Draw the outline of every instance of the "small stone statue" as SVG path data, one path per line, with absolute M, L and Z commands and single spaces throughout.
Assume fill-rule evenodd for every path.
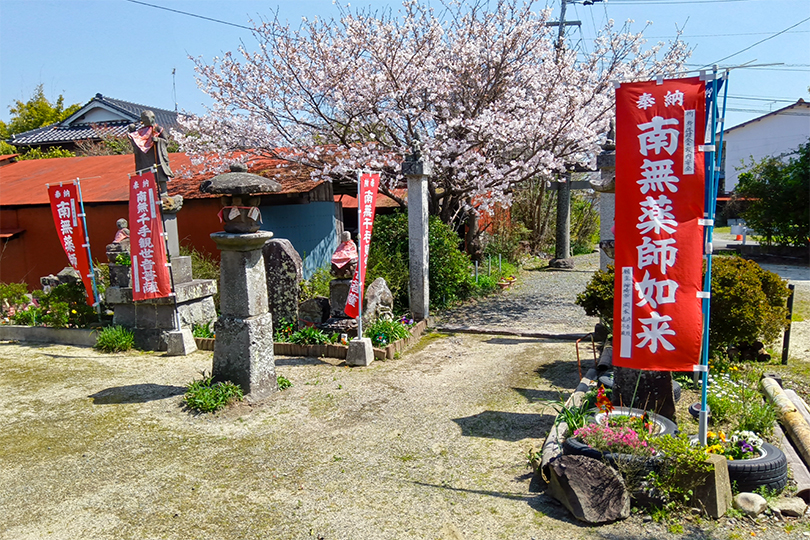
M 358 260 L 358 253 L 356 244 L 352 241 L 350 232 L 344 231 L 341 236 L 341 241 L 331 259 L 331 272 L 334 277 L 345 279 L 351 279 L 356 269 Z
M 135 157 L 136 172 L 156 166 L 157 170 L 156 178 L 159 183 L 163 193 L 165 184 L 174 175 L 169 165 L 168 150 L 168 139 L 163 128 L 157 124 L 155 115 L 151 110 L 142 111 L 141 120 L 143 127 L 137 130 L 134 124 L 129 124 L 129 135 Z
M 113 243 L 120 243 L 125 240 L 129 239 L 130 232 L 128 228 L 128 224 L 127 220 L 122 218 L 122 219 L 117 220 L 116 225 L 118 229 L 113 240 Z

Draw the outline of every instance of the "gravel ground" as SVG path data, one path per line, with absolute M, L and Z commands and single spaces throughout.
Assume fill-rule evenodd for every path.
M 810 537 L 806 521 L 736 520 L 705 521 L 691 515 L 680 522 L 686 532 L 672 535 L 665 526 L 636 515 L 623 522 L 597 527 L 582 526 L 548 496 L 525 467 L 527 449 L 540 444 L 554 417 L 542 402 L 568 393 L 578 381 L 573 340 L 563 335 L 590 330 L 594 321 L 582 315 L 570 300 L 587 280 L 588 256 L 578 259 L 575 272 L 528 272 L 524 281 L 502 295 L 456 310 L 448 320 L 472 321 L 563 338 L 432 333 L 399 359 L 351 369 L 332 359 L 276 357 L 277 373 L 290 379 L 294 386 L 259 403 L 242 403 L 216 415 L 193 415 L 181 408 L 183 386 L 211 367 L 211 353 L 201 351 L 187 357 L 167 357 L 158 353 L 101 354 L 91 349 L 0 343 L 0 539 L 337 539 L 542 540 L 577 539 L 691 539 Z M 529 291 L 526 315 L 520 315 L 517 297 L 520 290 Z M 510 306 L 519 321 L 496 317 L 502 305 Z

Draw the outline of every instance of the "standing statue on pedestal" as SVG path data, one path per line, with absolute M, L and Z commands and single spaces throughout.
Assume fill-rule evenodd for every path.
M 350 232 L 344 231 L 341 236 L 341 242 L 337 247 L 331 259 L 331 274 L 337 278 L 346 279 L 352 279 L 357 266 L 358 258 L 358 252 L 356 244 L 352 241 Z

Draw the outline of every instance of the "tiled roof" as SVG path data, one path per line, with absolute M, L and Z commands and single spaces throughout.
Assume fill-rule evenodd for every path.
M 57 123 L 14 135 L 9 142 L 17 146 L 48 145 L 55 145 L 90 139 L 99 139 L 106 135 L 118 137 L 126 134 L 128 125 L 134 123 L 140 127 L 140 115 L 143 110 L 149 110 L 154 111 L 157 123 L 161 126 L 170 128 L 178 126 L 176 113 L 172 111 L 143 105 L 107 97 L 97 93 L 96 96 L 75 113 L 60 123 Z M 108 122 L 102 124 L 82 122 L 78 120 L 82 115 L 98 106 L 103 106 L 114 110 L 123 116 L 122 121 Z
M 48 203 L 46 183 L 71 182 L 77 178 L 81 179 L 82 196 L 85 202 L 123 202 L 128 200 L 128 175 L 135 171 L 134 159 L 131 154 L 123 155 L 46 159 L 19 161 L 0 167 L 0 206 L 24 206 Z M 281 195 L 306 193 L 318 187 L 323 182 L 311 180 L 307 171 L 292 167 L 274 167 L 279 164 L 268 159 L 250 165 L 250 173 L 262 173 L 282 183 Z M 169 154 L 171 166 L 177 176 L 168 183 L 170 195 L 180 194 L 189 199 L 214 198 L 218 196 L 199 192 L 200 181 L 211 178 L 213 174 L 193 174 L 194 169 L 186 153 Z M 192 176 L 182 179 L 179 173 L 184 170 L 192 171 Z M 267 173 L 272 169 L 273 176 Z

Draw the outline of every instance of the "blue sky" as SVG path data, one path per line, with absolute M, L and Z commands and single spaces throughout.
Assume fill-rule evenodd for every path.
M 27 100 L 40 82 L 49 100 L 63 94 L 67 103 L 85 103 L 98 93 L 151 106 L 173 109 L 175 105 L 172 70 L 176 68 L 176 99 L 179 109 L 202 114 L 208 98 L 196 87 L 191 56 L 212 57 L 237 48 L 242 40 L 251 48 L 255 41 L 247 29 L 168 11 L 125 0 L 0 0 L 0 119 L 9 120 L 8 106 L 16 99 Z M 568 4 L 566 20 L 581 20 L 581 27 L 567 29 L 572 44 L 590 50 L 590 41 L 608 16 L 619 23 L 629 18 L 636 20 L 633 29 L 641 29 L 647 20 L 654 22 L 644 33 L 654 41 L 671 38 L 679 27 L 684 29 L 683 39 L 695 49 L 689 69 L 709 65 L 810 17 L 810 0 L 611 0 L 593 5 Z M 790 104 L 800 98 L 810 101 L 810 19 L 790 30 L 723 61 L 721 65 L 781 63 L 785 65 L 732 71 L 729 89 L 730 98 L 726 125 L 730 127 Z M 142 0 L 147 3 L 248 27 L 250 18 L 268 17 L 278 8 L 280 17 L 296 24 L 302 16 L 327 18 L 336 12 L 331 0 L 260 1 L 256 0 Z M 399 2 L 360 0 L 352 5 L 398 9 Z M 558 14 L 560 0 L 549 1 Z

